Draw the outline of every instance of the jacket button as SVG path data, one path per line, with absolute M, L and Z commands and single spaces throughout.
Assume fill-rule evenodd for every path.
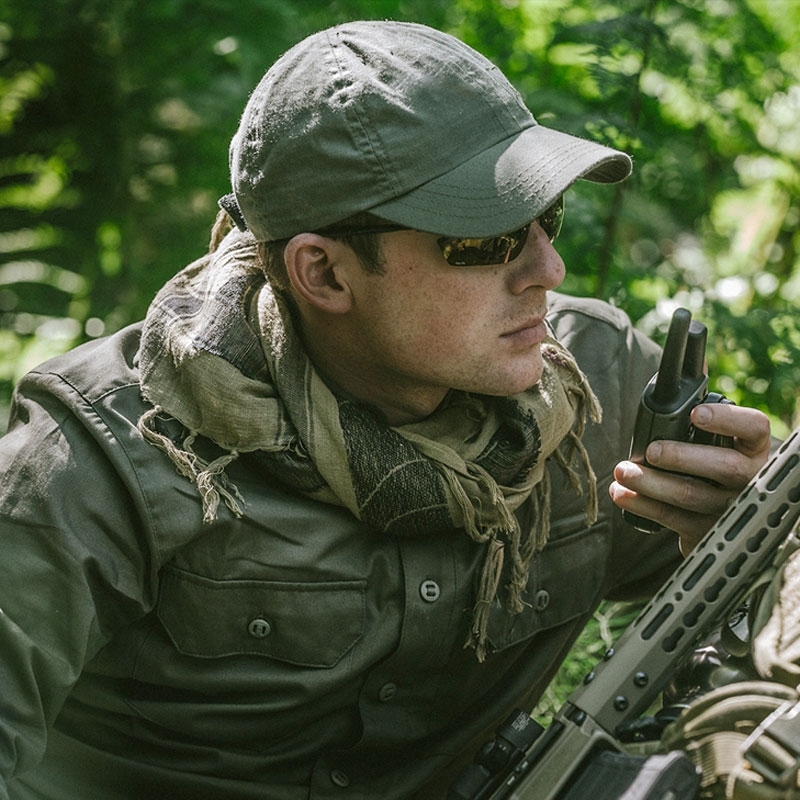
M 350 778 L 342 769 L 333 769 L 330 773 L 331 782 L 336 786 L 344 789 L 350 785 Z
M 542 611 L 546 609 L 550 602 L 550 596 L 548 591 L 542 589 L 536 593 L 534 601 L 534 608 L 538 611 Z
M 388 702 L 394 697 L 397 691 L 397 685 L 391 682 L 388 682 L 381 687 L 378 694 L 378 697 L 381 702 Z
M 440 595 L 440 587 L 434 580 L 425 580 L 420 586 L 420 595 L 424 601 L 432 603 L 439 599 Z
M 271 626 L 267 620 L 259 617 L 252 620 L 251 621 L 248 626 L 248 631 L 251 636 L 258 639 L 266 638 L 271 632 Z

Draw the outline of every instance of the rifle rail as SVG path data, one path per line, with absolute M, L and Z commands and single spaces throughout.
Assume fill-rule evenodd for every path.
M 800 431 L 799 427 L 789 437 L 622 635 L 616 645 L 570 697 L 569 702 L 588 714 L 612 735 L 623 724 L 644 712 L 669 680 L 674 669 L 694 648 L 700 640 L 726 619 L 744 599 L 766 569 L 800 517 Z

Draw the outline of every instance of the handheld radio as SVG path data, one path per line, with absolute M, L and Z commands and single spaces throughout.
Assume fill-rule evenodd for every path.
M 705 353 L 707 338 L 707 326 L 692 319 L 691 311 L 679 307 L 673 314 L 658 371 L 646 386 L 639 404 L 630 451 L 629 460 L 651 466 L 644 455 L 650 442 L 663 439 L 731 447 L 731 438 L 707 433 L 696 428 L 690 421 L 690 414 L 693 408 L 702 403 L 732 403 L 721 394 L 708 391 L 708 376 L 705 371 Z M 651 533 L 660 529 L 659 524 L 624 510 L 623 517 L 638 530 Z

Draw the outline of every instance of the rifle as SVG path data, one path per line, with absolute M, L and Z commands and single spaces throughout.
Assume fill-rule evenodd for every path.
M 448 800 L 564 800 L 597 753 L 621 753 L 620 731 L 650 708 L 676 669 L 701 640 L 718 628 L 743 602 L 784 543 L 788 541 L 800 516 L 800 426 L 797 427 L 621 636 L 559 710 L 546 730 L 524 712 L 517 711 L 498 729 L 495 741 L 486 745 L 452 785 Z M 795 547 L 800 542 L 792 536 Z

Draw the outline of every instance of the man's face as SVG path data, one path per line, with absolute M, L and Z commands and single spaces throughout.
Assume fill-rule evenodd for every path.
M 380 408 L 407 411 L 411 418 L 433 412 L 450 388 L 492 395 L 511 395 L 529 388 L 539 380 L 543 369 L 540 345 L 545 335 L 546 292 L 557 287 L 564 278 L 564 264 L 539 224 L 533 223 L 521 254 L 510 263 L 487 266 L 455 267 L 445 262 L 434 235 L 411 230 L 382 234 L 383 273 L 374 274 L 361 271 L 351 283 L 354 301 L 352 311 L 359 347 L 350 371 L 365 391 L 354 392 L 364 400 L 366 391 Z

